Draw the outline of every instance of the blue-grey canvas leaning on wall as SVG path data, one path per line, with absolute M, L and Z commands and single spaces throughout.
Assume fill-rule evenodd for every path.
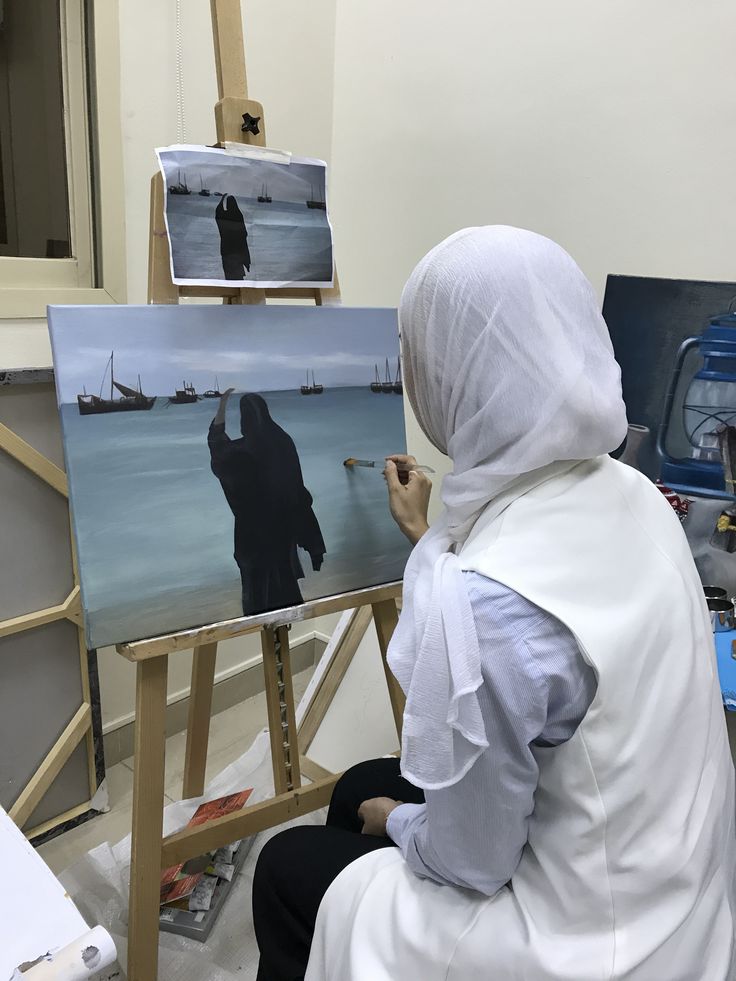
M 399 371 L 399 345 L 395 310 L 275 306 L 49 307 L 49 319 L 89 646 L 94 647 L 148 637 L 401 579 L 409 547 L 390 517 L 381 470 L 345 468 L 346 458 L 382 459 L 386 454 L 405 451 L 405 430 Z

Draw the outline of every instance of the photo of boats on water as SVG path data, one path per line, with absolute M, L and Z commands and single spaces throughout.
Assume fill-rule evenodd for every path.
M 173 146 L 156 150 L 165 185 L 165 218 L 170 248 L 172 279 L 178 285 L 257 286 L 267 288 L 286 286 L 325 287 L 333 285 L 332 233 L 327 210 L 326 165 L 322 161 L 252 148 L 247 155 L 203 146 Z
M 49 323 L 89 647 L 100 647 L 257 613 L 401 579 L 410 548 L 390 516 L 380 463 L 387 454 L 407 451 L 396 310 L 298 306 L 112 306 L 49 307 Z M 378 467 L 345 465 L 351 461 L 377 461 Z

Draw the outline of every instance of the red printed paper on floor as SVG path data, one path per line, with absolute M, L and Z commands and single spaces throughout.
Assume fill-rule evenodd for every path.
M 161 877 L 161 890 L 163 891 L 164 887 L 169 885 L 177 879 L 183 868 L 183 863 L 175 865 L 163 871 Z
M 162 884 L 160 894 L 160 905 L 171 903 L 184 898 L 192 894 L 197 884 L 202 877 L 202 873 L 191 875 Z
M 215 818 L 219 818 L 237 811 L 243 808 L 252 793 L 252 787 L 241 792 L 224 796 L 218 799 L 206 802 L 199 807 L 189 822 L 188 827 L 193 827 L 201 825 Z

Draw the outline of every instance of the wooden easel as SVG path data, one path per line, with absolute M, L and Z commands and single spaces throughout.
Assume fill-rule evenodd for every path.
M 402 584 L 394 583 L 255 617 L 247 617 L 156 638 L 118 645 L 117 652 L 136 664 L 136 715 L 128 954 L 128 981 L 157 981 L 160 870 L 326 805 L 339 774 L 330 773 L 299 753 L 308 748 L 369 625 L 375 623 L 393 713 L 399 737 L 404 703 L 403 695 L 386 662 L 387 647 L 397 621 L 397 604 Z M 275 797 L 193 829 L 187 829 L 162 839 L 163 817 L 167 676 L 169 655 L 194 649 L 183 788 L 183 797 L 200 796 L 204 791 L 206 761 L 216 657 L 218 641 L 254 632 L 261 635 Z M 237 142 L 266 146 L 262 105 L 247 98 L 240 0 L 211 0 L 211 6 L 219 98 L 214 110 L 218 143 Z M 171 282 L 168 246 L 163 216 L 165 188 L 160 173 L 152 179 L 149 267 L 149 303 L 178 303 L 182 296 L 221 297 L 226 304 L 264 303 L 267 297 L 296 298 L 320 304 L 340 299 L 336 278 L 333 290 L 302 288 L 276 289 L 178 287 Z M 330 613 L 353 610 L 339 641 L 331 647 L 331 659 L 297 732 L 288 640 L 289 624 Z M 260 118 L 258 134 L 242 131 L 244 113 Z M 315 782 L 301 789 L 301 772 Z

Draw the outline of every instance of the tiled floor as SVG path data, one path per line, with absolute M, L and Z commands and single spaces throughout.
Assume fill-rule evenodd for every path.
M 64 834 L 40 847 L 39 852 L 51 869 L 58 875 L 88 851 L 106 841 L 114 844 L 130 832 L 133 782 L 133 757 L 107 769 L 110 811 Z M 259 731 L 266 725 L 267 718 L 265 697 L 262 693 L 213 717 L 211 724 L 207 770 L 207 779 L 212 778 L 246 751 Z M 174 734 L 167 741 L 165 791 L 167 803 L 180 799 L 185 755 L 185 732 Z M 294 692 L 297 703 L 306 689 L 313 668 L 294 676 Z

